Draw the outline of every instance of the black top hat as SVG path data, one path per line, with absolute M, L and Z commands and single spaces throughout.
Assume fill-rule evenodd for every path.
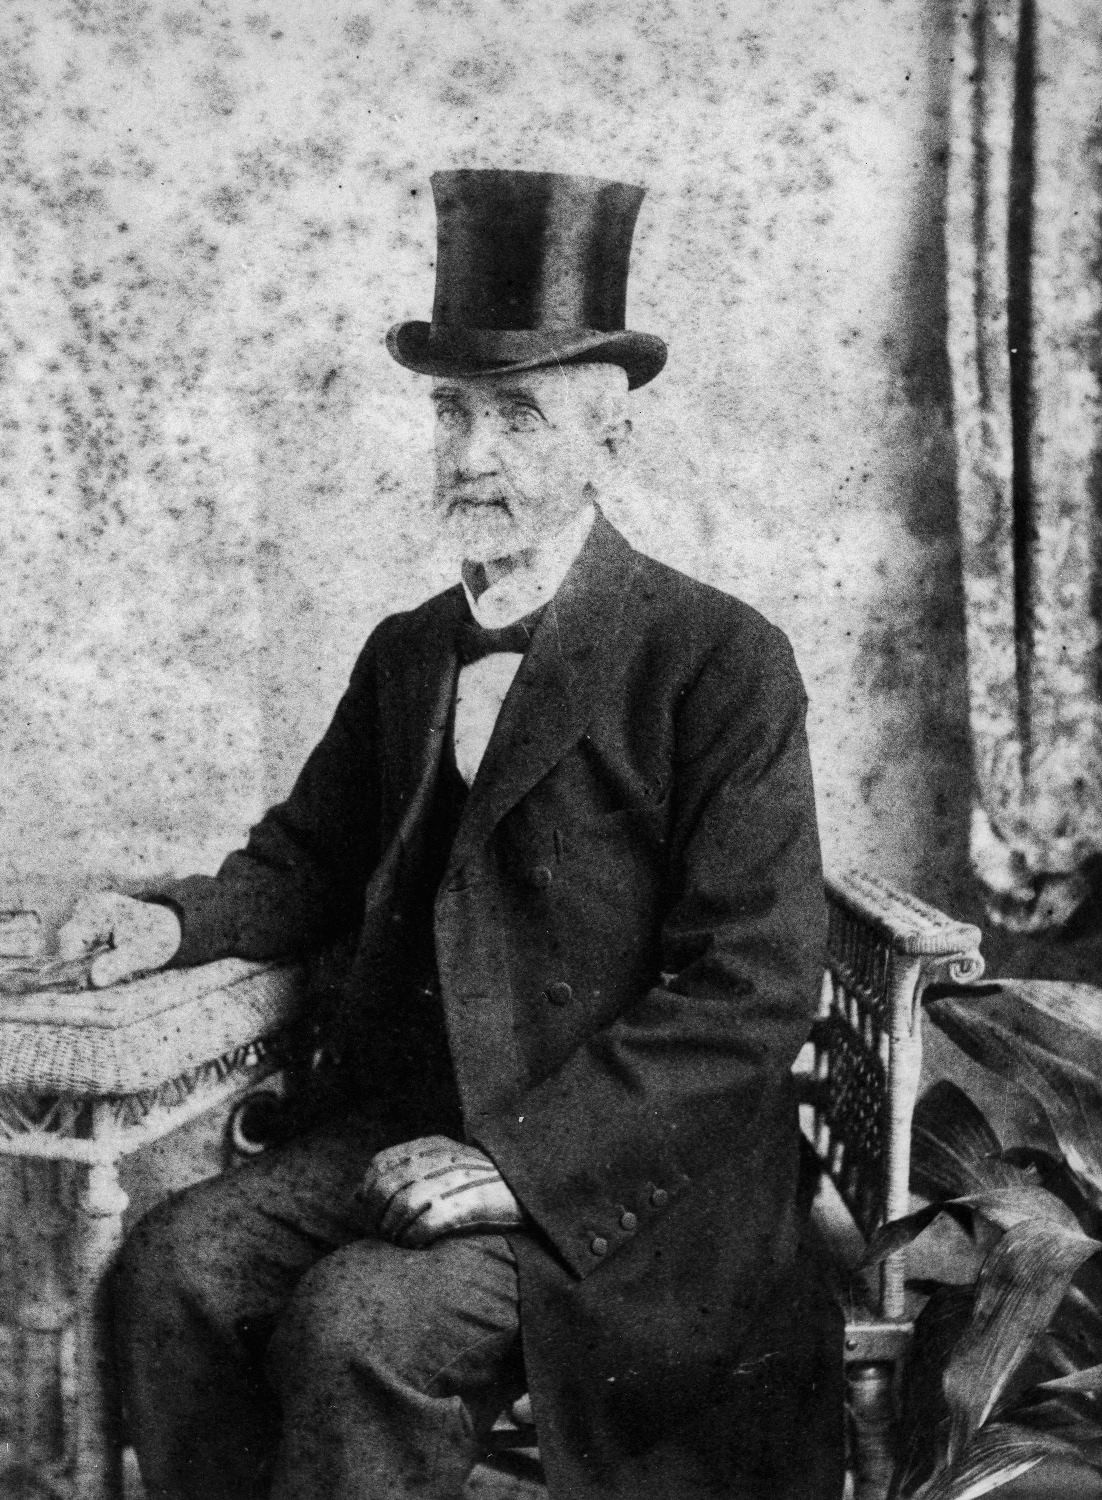
M 437 214 L 438 238 L 435 298 L 431 323 L 412 321 L 393 326 L 386 341 L 393 358 L 418 373 L 434 375 L 491 374 L 555 364 L 607 362 L 623 366 L 631 389 L 650 381 L 666 363 L 666 345 L 656 336 L 624 330 L 626 291 L 632 236 L 644 189 L 614 181 L 546 173 L 494 170 L 462 170 L 435 173 L 431 179 Z

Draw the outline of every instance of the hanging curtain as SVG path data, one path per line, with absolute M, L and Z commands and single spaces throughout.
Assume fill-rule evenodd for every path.
M 992 919 L 1023 932 L 1061 925 L 1083 900 L 1102 847 L 1102 693 L 1099 618 L 1102 611 L 1102 155 L 1102 0 L 957 0 L 948 203 L 949 329 L 965 590 L 971 725 L 976 781 L 971 844 L 974 867 L 987 892 Z

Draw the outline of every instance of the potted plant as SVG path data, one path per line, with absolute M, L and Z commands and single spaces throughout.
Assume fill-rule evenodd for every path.
M 958 1084 L 943 1080 L 925 1091 L 914 1113 L 911 1188 L 925 1205 L 884 1227 L 869 1249 L 870 1265 L 921 1235 L 943 1214 L 962 1226 L 976 1252 L 966 1281 L 926 1280 L 913 1285 L 924 1298 L 901 1391 L 899 1457 L 891 1493 L 893 1500 L 973 1500 L 987 1493 L 1102 1497 L 1102 1110 L 1102 1030 L 1095 1019 L 1101 993 L 1089 987 L 1007 982 L 944 995 L 927 1006 L 929 1018 L 974 1059 L 1010 1085 L 1029 1091 L 1035 1122 L 1028 1139 L 1006 1146 L 980 1107 Z

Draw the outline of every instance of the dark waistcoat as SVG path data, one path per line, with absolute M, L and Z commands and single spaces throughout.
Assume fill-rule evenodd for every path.
M 426 812 L 415 840 L 407 847 L 403 883 L 407 896 L 396 916 L 393 946 L 387 956 L 384 982 L 391 997 L 382 1026 L 379 1008 L 371 1007 L 375 1023 L 369 1034 L 357 1035 L 341 1063 L 352 1087 L 365 1075 L 370 1079 L 369 1098 L 378 1098 L 380 1076 L 401 1084 L 387 1103 L 396 1130 L 408 1137 L 442 1133 L 462 1140 L 464 1131 L 461 1107 L 448 1042 L 434 941 L 434 901 L 450 858 L 452 846 L 468 797 L 468 789 L 457 768 L 450 723 Z

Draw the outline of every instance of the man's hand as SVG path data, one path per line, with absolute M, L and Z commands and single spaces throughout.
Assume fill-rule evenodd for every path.
M 80 898 L 58 936 L 60 955 L 67 959 L 76 959 L 106 947 L 91 963 L 89 977 L 92 986 L 98 988 L 114 985 L 138 973 L 161 969 L 171 960 L 180 946 L 182 932 L 179 919 L 170 908 L 112 892 L 100 892 Z
M 475 1147 L 459 1143 L 441 1136 L 431 1136 L 390 1148 L 374 1156 L 359 1193 L 380 1237 L 406 1247 L 424 1247 L 440 1237 L 457 1231 L 497 1230 L 521 1225 L 524 1213 L 492 1161 Z

